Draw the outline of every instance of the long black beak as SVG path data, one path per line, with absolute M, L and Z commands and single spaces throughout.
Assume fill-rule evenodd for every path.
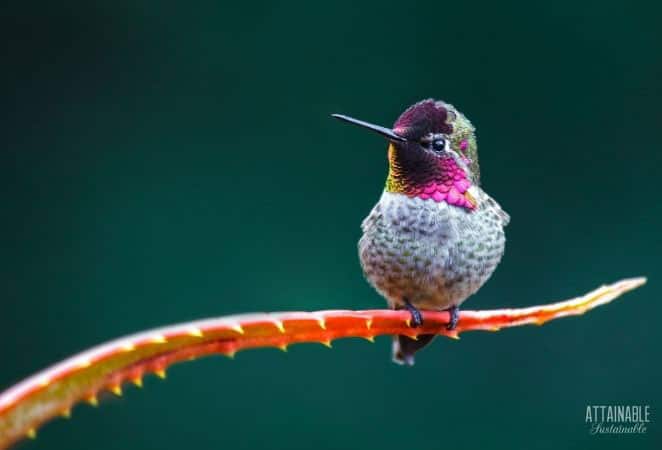
M 331 114 L 331 116 L 340 120 L 371 130 L 394 141 L 406 142 L 405 138 L 394 133 L 391 129 L 380 126 L 356 119 L 344 115 L 338 114 Z

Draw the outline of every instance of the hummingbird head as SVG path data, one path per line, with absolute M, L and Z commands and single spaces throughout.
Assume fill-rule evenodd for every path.
M 374 131 L 389 139 L 388 153 L 389 171 L 385 187 L 387 191 L 437 202 L 445 202 L 451 205 L 474 210 L 476 203 L 468 191 L 471 186 L 479 184 L 479 171 L 476 140 L 473 126 L 462 114 L 449 104 L 431 99 L 427 99 L 413 105 L 403 112 L 396 121 L 392 129 L 382 127 L 334 113 L 334 117 Z

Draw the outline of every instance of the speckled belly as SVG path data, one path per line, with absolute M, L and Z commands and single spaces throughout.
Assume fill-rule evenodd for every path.
M 459 305 L 482 286 L 492 274 L 503 255 L 505 243 L 503 228 L 508 221 L 508 215 L 500 209 L 499 205 L 482 191 L 476 187 L 472 193 L 478 202 L 478 207 L 474 211 L 440 202 L 411 198 L 401 194 L 385 192 L 362 225 L 363 235 L 359 242 L 359 255 L 364 273 L 368 281 L 386 298 L 392 308 L 401 306 L 404 298 L 421 309 L 444 309 L 454 305 Z

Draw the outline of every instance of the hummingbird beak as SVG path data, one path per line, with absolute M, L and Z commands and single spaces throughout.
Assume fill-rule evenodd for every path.
M 403 137 L 398 135 L 391 129 L 380 126 L 356 119 L 344 115 L 338 114 L 331 114 L 331 116 L 340 120 L 346 122 L 374 131 L 381 135 L 386 137 L 390 140 L 395 141 L 404 142 L 408 141 Z

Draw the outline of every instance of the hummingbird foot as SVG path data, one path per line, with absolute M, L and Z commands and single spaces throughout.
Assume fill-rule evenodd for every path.
M 446 327 L 447 330 L 451 331 L 455 329 L 459 320 L 459 309 L 457 305 L 454 305 L 449 308 L 445 310 L 449 312 L 450 317 L 449 321 Z
M 410 323 L 411 327 L 415 328 L 419 327 L 423 325 L 423 320 L 422 315 L 419 309 L 418 309 L 406 299 L 404 299 L 405 308 L 410 312 L 411 316 L 411 321 Z

